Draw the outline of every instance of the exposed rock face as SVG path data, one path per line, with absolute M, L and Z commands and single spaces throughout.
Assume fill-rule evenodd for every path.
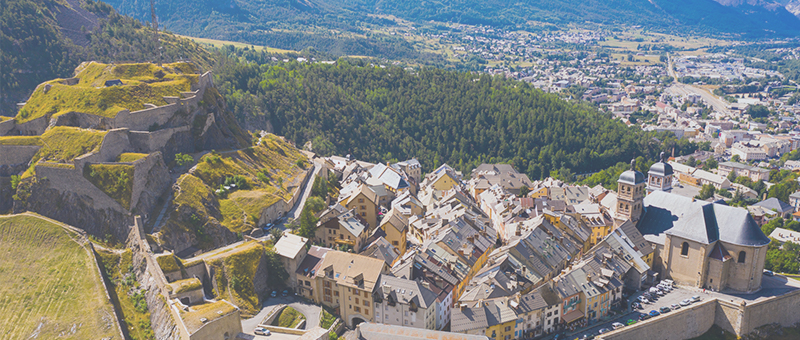
M 13 198 L 14 192 L 11 186 L 11 181 L 9 177 L 0 177 L 0 213 L 6 212 L 12 209 L 13 205 Z
M 218 220 L 211 218 L 207 220 L 195 222 L 198 226 L 192 225 L 192 222 L 187 222 L 187 226 L 172 226 L 168 228 L 163 228 L 160 239 L 162 248 L 178 253 L 192 246 L 199 246 L 200 249 L 208 250 L 224 246 L 238 241 L 238 236 L 220 224 Z M 185 206 L 178 207 L 172 206 L 168 209 L 175 210 L 176 217 L 167 223 L 178 223 L 178 221 L 192 221 L 192 215 L 198 216 L 203 214 L 199 214 L 189 207 Z M 200 234 L 192 230 L 186 228 L 196 228 L 203 231 Z M 210 208 L 215 209 L 209 202 L 202 202 Z

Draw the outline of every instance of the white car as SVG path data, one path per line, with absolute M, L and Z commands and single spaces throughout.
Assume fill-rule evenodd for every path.
M 257 335 L 262 335 L 267 336 L 271 335 L 271 332 L 267 329 L 263 327 L 257 327 L 256 329 L 255 327 L 254 333 Z
M 701 297 L 699 296 L 692 296 L 691 299 L 692 303 L 701 301 Z
M 619 322 L 615 322 L 613 323 L 612 324 L 612 328 L 615 330 L 625 327 L 625 325 Z
M 680 302 L 681 307 L 682 306 L 689 306 L 691 304 L 691 300 L 689 299 L 685 299 Z

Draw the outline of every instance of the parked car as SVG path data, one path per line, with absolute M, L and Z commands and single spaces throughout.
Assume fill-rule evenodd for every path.
M 643 307 L 641 303 L 637 302 L 634 302 L 631 304 L 631 308 L 634 309 L 642 309 Z
M 599 330 L 599 333 L 602 334 L 609 332 L 610 332 L 610 329 L 606 328 L 603 328 Z
M 772 271 L 768 270 L 765 269 L 763 272 L 764 275 L 769 276 L 774 276 L 774 273 Z
M 615 322 L 613 323 L 612 324 L 612 328 L 615 330 L 625 327 L 625 325 L 619 322 Z
M 638 321 L 633 319 L 629 319 L 626 324 L 628 325 L 632 325 L 638 322 Z
M 692 296 L 691 299 L 692 303 L 701 301 L 701 297 L 699 296 Z
M 637 298 L 641 303 L 646 304 L 650 302 L 646 297 L 640 296 Z
M 669 307 L 673 310 L 675 310 L 680 308 L 682 307 L 678 304 L 673 304 Z
M 642 314 L 639 316 L 639 320 L 642 321 L 646 320 L 652 317 L 648 314 Z
M 667 313 L 671 311 L 670 307 L 665 306 L 660 308 L 660 311 L 663 315 L 663 313 Z
M 655 310 L 651 310 L 648 314 L 652 317 L 658 316 L 662 314 L 660 312 Z
M 257 335 L 263 335 L 267 336 L 271 335 L 271 333 L 268 329 L 261 327 L 257 327 L 256 329 L 255 327 L 254 333 Z
M 661 282 L 666 284 L 671 287 L 674 287 L 674 281 L 670 279 L 665 279 L 661 281 Z
M 689 299 L 685 299 L 680 302 L 681 307 L 682 306 L 687 306 L 691 304 L 691 300 Z
M 288 296 L 289 295 L 289 291 L 287 290 L 283 290 L 282 295 L 284 297 Z
M 273 290 L 270 294 L 270 297 L 275 298 L 276 298 L 278 294 L 277 290 Z

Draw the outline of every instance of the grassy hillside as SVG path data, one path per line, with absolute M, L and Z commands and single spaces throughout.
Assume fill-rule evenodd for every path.
M 105 164 L 90 164 L 84 167 L 83 176 L 102 191 L 122 205 L 126 209 L 130 209 L 133 188 L 134 174 L 134 165 L 115 164 L 113 165 Z
M 219 225 L 235 233 L 247 233 L 255 227 L 263 209 L 281 200 L 290 200 L 292 194 L 302 181 L 302 175 L 311 165 L 306 155 L 279 137 L 270 134 L 262 138 L 259 145 L 236 151 L 208 153 L 201 158 L 192 174 L 184 174 L 178 180 L 171 211 L 161 231 L 161 236 L 185 233 L 193 234 L 198 242 L 197 246 L 206 250 L 212 243 L 208 228 L 212 225 Z
M 155 338 L 150 322 L 150 314 L 142 291 L 140 291 L 133 271 L 132 254 L 131 250 L 126 250 L 122 252 L 115 252 L 99 250 L 98 253 L 102 262 L 103 271 L 113 287 L 111 294 L 112 301 L 121 311 L 124 324 L 123 327 L 128 333 L 129 337 L 134 340 L 147 340 Z
M 198 81 L 198 71 L 194 65 L 184 63 L 164 64 L 162 68 L 150 63 L 113 65 L 91 62 L 76 69 L 80 82 L 76 85 L 65 85 L 62 79 L 47 81 L 50 87 L 40 86 L 32 95 L 27 103 L 19 112 L 16 118 L 18 123 L 22 123 L 42 117 L 49 117 L 73 111 L 113 118 L 122 110 L 135 111 L 145 109 L 145 103 L 161 106 L 168 104 L 162 97 L 169 96 L 180 97 L 180 92 L 189 91 Z M 121 80 L 123 85 L 105 87 L 104 83 L 109 80 Z
M 216 294 L 218 298 L 227 300 L 232 302 L 239 307 L 243 316 L 254 315 L 260 310 L 260 297 L 256 294 L 253 282 L 259 264 L 267 249 L 264 245 L 256 242 L 250 242 L 242 245 L 227 253 L 224 257 L 210 262 L 209 265 L 217 270 L 215 277 L 218 290 Z
M 138 21 L 118 14 L 108 5 L 90 0 L 4 0 L 0 9 L 0 60 L 4 67 L 0 68 L 0 114 L 11 115 L 17 102 L 24 102 L 38 84 L 51 79 L 71 77 L 76 66 L 87 59 L 103 62 L 133 62 L 156 61 L 160 58 L 154 51 L 159 51 L 152 38 L 153 32 Z M 163 62 L 171 62 L 181 60 L 191 60 L 203 69 L 209 69 L 212 62 L 208 52 L 190 40 L 162 32 L 160 38 L 162 47 L 160 57 Z
M 30 338 L 47 339 L 80 339 L 117 338 L 117 327 L 111 304 L 105 297 L 99 273 L 89 252 L 75 241 L 76 236 L 57 225 L 36 217 L 26 216 L 0 217 L 0 253 L 4 254 L 0 259 L 0 333 L 7 339 L 26 339 Z

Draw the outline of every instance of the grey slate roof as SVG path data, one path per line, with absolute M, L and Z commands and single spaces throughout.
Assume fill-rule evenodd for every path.
M 673 173 L 673 169 L 671 165 L 663 161 L 659 162 L 657 162 L 653 164 L 648 172 L 648 174 L 649 174 L 660 176 L 664 177 L 662 176 L 672 175 Z
M 778 199 L 773 197 L 755 204 L 754 205 L 763 207 L 770 210 L 774 209 L 780 213 L 784 213 L 785 212 L 790 211 L 794 208 L 792 206 Z
M 638 171 L 632 170 L 627 170 L 621 174 L 618 180 L 618 183 L 622 183 L 632 185 L 636 185 L 645 182 L 644 174 Z
M 425 288 L 417 281 L 382 274 L 379 280 L 381 287 L 390 286 L 392 290 L 389 294 L 392 298 L 395 301 L 402 304 L 408 304 L 412 302 L 420 308 L 426 309 L 432 306 L 436 300 L 436 294 L 429 289 Z
M 718 240 L 736 245 L 747 246 L 763 246 L 770 242 L 769 238 L 765 236 L 747 210 L 703 201 L 694 201 L 693 199 L 674 194 L 656 191 L 644 198 L 645 214 L 636 227 L 649 240 L 663 245 L 665 235 L 673 235 L 705 244 L 710 244 Z

